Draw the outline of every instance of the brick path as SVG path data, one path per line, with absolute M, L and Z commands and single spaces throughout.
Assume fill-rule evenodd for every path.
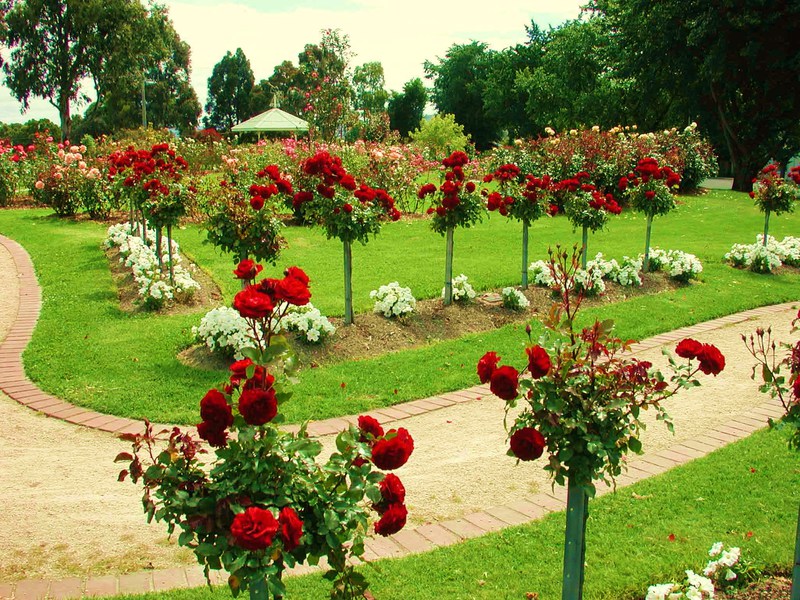
M 0 390 L 16 401 L 46 415 L 79 425 L 113 433 L 141 432 L 144 426 L 141 421 L 105 415 L 70 404 L 43 392 L 25 376 L 21 355 L 33 332 L 41 308 L 41 294 L 29 256 L 19 244 L 1 235 L 0 242 L 11 254 L 20 275 L 20 307 L 16 321 L 0 346 Z M 367 541 L 364 562 L 406 555 L 449 545 L 509 526 L 536 520 L 551 512 L 565 510 L 566 490 L 557 487 L 554 491 L 541 493 L 504 505 L 486 509 L 454 519 L 424 524 L 413 529 L 406 529 L 388 538 L 372 538 Z M 34 600 L 47 597 L 56 599 L 154 592 L 205 585 L 202 569 L 198 566 L 115 575 L 57 580 L 25 580 L 14 583 L 0 584 L 0 600 Z M 770 400 L 744 414 L 735 415 L 725 424 L 709 430 L 701 437 L 673 445 L 661 451 L 636 457 L 628 462 L 628 470 L 617 479 L 617 487 L 623 487 L 703 456 L 729 443 L 745 437 L 765 426 L 768 418 L 778 418 L 784 412 L 778 400 Z M 382 423 L 399 420 L 452 405 L 474 401 L 490 393 L 486 384 L 369 412 Z M 632 346 L 634 354 L 729 325 L 792 308 L 796 302 L 754 309 L 655 336 Z M 336 433 L 357 420 L 357 415 L 311 422 L 308 427 L 309 435 L 318 436 Z M 311 572 L 314 568 L 298 567 L 290 572 L 296 574 Z M 213 572 L 212 582 L 223 584 L 226 579 Z M 598 488 L 598 495 L 608 493 L 610 488 Z

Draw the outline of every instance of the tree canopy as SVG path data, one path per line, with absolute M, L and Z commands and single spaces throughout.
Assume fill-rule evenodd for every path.
M 204 120 L 206 127 L 212 127 L 218 130 L 228 131 L 236 124 L 251 117 L 251 95 L 254 85 L 254 76 L 250 63 L 240 47 L 232 54 L 229 50 L 225 55 L 214 67 L 211 75 L 208 80 L 208 100 L 205 108 L 207 115 Z
M 420 125 L 428 98 L 428 93 L 421 79 L 416 77 L 405 84 L 401 93 L 393 92 L 388 101 L 387 111 L 389 116 L 391 129 L 398 131 L 405 138 Z

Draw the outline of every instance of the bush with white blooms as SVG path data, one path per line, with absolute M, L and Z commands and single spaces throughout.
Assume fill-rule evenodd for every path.
M 460 275 L 452 279 L 452 300 L 457 301 L 466 302 L 475 298 L 476 297 L 476 293 L 472 285 L 468 281 L 468 277 L 461 273 Z M 446 291 L 444 287 L 442 290 L 442 298 L 446 297 L 445 296 Z
M 162 238 L 160 252 L 162 257 L 160 262 L 155 246 L 156 232 L 147 228 L 145 235 L 146 241 L 139 234 L 139 230 L 131 228 L 128 222 L 109 227 L 104 245 L 108 248 L 117 247 L 121 255 L 120 262 L 131 269 L 134 280 L 138 287 L 138 294 L 141 302 L 145 307 L 156 309 L 165 305 L 168 301 L 175 300 L 183 302 L 188 301 L 201 286 L 192 277 L 189 271 L 182 266 L 177 242 L 173 240 L 171 250 L 173 270 L 172 283 L 166 268 L 170 258 L 170 249 L 166 238 Z
M 516 310 L 520 311 L 530 306 L 530 302 L 529 301 L 522 291 L 512 287 L 506 287 L 501 291 L 501 295 L 504 307 L 512 310 Z
M 784 264 L 800 268 L 800 238 L 789 236 L 780 241 L 769 235 L 765 246 L 763 235 L 759 233 L 754 244 L 734 244 L 729 252 L 725 254 L 724 259 L 733 266 L 739 268 L 746 268 L 758 273 L 770 273 Z
M 310 303 L 303 306 L 291 307 L 289 311 L 283 318 L 281 324 L 289 331 L 298 333 L 305 342 L 314 343 L 319 343 L 334 333 L 336 329 L 330 321 L 315 307 Z
M 374 312 L 382 314 L 388 318 L 405 316 L 414 312 L 416 308 L 416 300 L 413 295 L 410 288 L 401 286 L 395 281 L 386 285 L 380 286 L 378 290 L 372 290 L 369 297 L 375 300 Z
M 725 548 L 722 542 L 716 542 L 707 553 L 711 559 L 704 568 L 702 576 L 691 570 L 685 570 L 686 578 L 683 583 L 666 583 L 649 586 L 645 600 L 702 600 L 714 598 L 716 591 L 724 590 L 745 584 L 752 575 L 749 565 L 741 561 L 741 552 L 739 547 Z

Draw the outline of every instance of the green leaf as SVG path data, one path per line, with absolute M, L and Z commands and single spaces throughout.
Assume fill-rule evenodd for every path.
M 195 552 L 197 555 L 206 557 L 217 556 L 219 553 L 217 549 L 214 545 L 210 543 L 205 542 L 200 544 L 195 548 Z
M 762 377 L 765 383 L 770 384 L 773 380 L 773 376 L 772 372 L 766 364 L 762 364 Z
M 639 439 L 634 437 L 630 437 L 628 441 L 628 446 L 632 452 L 638 454 L 642 454 L 642 445 Z

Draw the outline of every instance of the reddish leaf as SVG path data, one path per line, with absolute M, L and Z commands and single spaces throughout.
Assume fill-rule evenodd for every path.
M 128 470 L 122 470 L 119 475 L 118 477 L 118 481 L 120 482 L 124 481 L 128 474 Z
M 114 460 L 114 462 L 132 461 L 135 458 L 130 453 L 124 452 L 122 452 L 118 454 Z

